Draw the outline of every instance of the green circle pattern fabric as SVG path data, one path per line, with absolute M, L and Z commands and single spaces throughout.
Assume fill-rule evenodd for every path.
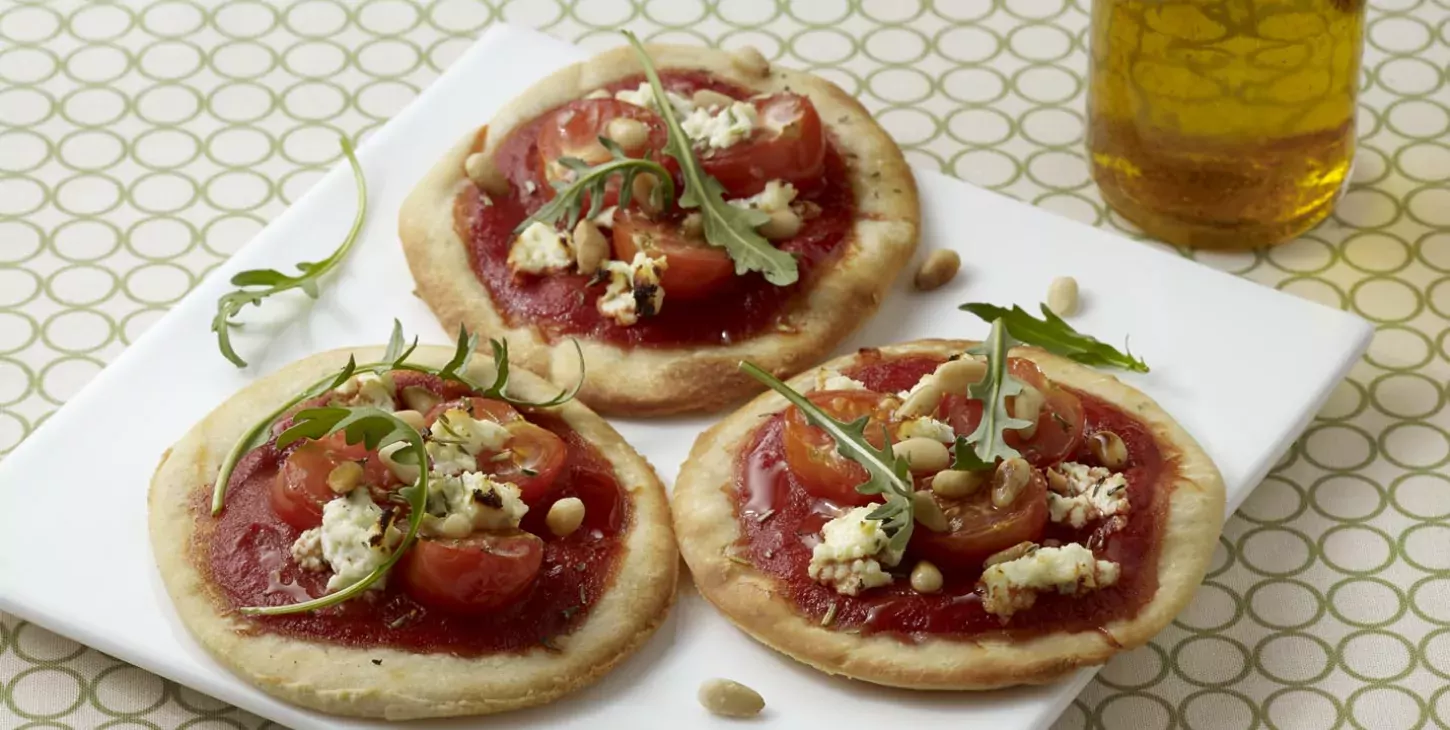
M 751 43 L 780 63 L 817 72 L 862 99 L 921 169 L 938 170 L 1078 220 L 1140 237 L 1132 226 L 1105 208 L 1090 179 L 1082 145 L 1089 0 L 371 0 L 91 2 L 0 2 L 0 455 L 9 451 L 197 283 L 338 162 L 336 135 L 364 138 L 409 102 L 492 22 L 532 26 L 595 50 L 618 43 L 613 29 L 628 27 L 647 39 L 735 47 Z M 1209 577 L 1189 609 L 1150 645 L 1116 658 L 1069 708 L 1055 728 L 1397 730 L 1450 725 L 1450 477 L 1450 414 L 1445 409 L 1450 357 L 1450 0 L 1375 0 L 1370 10 L 1353 183 L 1331 219 L 1289 245 L 1253 254 L 1181 254 L 1275 288 L 1360 314 L 1379 325 L 1372 347 L 1289 454 L 1227 525 Z M 0 726 L 36 728 L 261 728 L 270 723 L 13 618 L 0 617 Z

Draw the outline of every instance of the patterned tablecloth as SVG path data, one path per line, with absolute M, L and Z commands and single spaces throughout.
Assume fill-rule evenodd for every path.
M 408 103 L 491 22 L 535 26 L 595 49 L 616 44 L 621 25 L 653 40 L 759 47 L 768 57 L 821 74 L 862 99 L 921 168 L 938 169 L 1079 220 L 1134 235 L 1133 227 L 1105 209 L 1091 181 L 1082 148 L 1088 0 L 635 0 L 333 0 L 121 3 L 0 1 L 0 455 L 10 450 L 208 272 L 305 191 L 337 159 L 336 134 L 364 136 Z M 1258 254 L 1193 256 L 1204 263 L 1378 322 L 1373 346 L 1302 438 L 1225 529 L 1209 578 L 1190 608 L 1149 646 L 1114 659 L 1067 711 L 1058 728 L 1410 728 L 1450 726 L 1450 518 L 1450 412 L 1445 409 L 1450 350 L 1450 0 L 1376 0 L 1370 12 L 1354 183 L 1332 219 L 1291 244 Z M 258 728 L 268 723 L 9 616 L 0 618 L 0 728 Z

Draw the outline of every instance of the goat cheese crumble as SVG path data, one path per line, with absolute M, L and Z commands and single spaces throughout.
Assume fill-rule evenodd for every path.
M 813 549 L 807 573 L 811 579 L 831 587 L 840 594 L 854 596 L 867 589 L 890 584 L 893 578 L 881 568 L 899 564 L 902 555 L 889 549 L 889 538 L 879 520 L 865 519 L 878 505 L 871 505 L 853 509 L 827 522 L 822 529 L 822 540 Z
M 1075 528 L 1080 529 L 1089 522 L 1129 512 L 1130 506 L 1128 498 L 1126 477 L 1120 473 L 1114 473 L 1103 467 L 1093 467 L 1073 462 L 1063 462 L 1056 467 L 1063 479 L 1048 479 L 1052 490 L 1048 492 L 1049 519 L 1057 523 L 1066 523 Z
M 1044 547 L 1017 559 L 990 566 L 982 574 L 979 585 L 982 590 L 984 610 L 1007 620 L 1015 613 L 1033 607 L 1039 593 L 1053 591 L 1065 595 L 1080 595 L 1116 584 L 1120 574 L 1119 564 L 1108 561 L 1097 560 L 1092 551 L 1079 544 L 1073 543 L 1059 547 Z
M 511 270 L 516 273 L 543 274 L 567 269 L 574 264 L 574 256 L 567 236 L 552 226 L 536 220 L 521 232 L 511 246 L 506 261 Z
M 611 277 L 606 290 L 596 302 L 597 309 L 602 314 L 625 326 L 633 325 L 642 317 L 652 316 L 661 310 L 665 295 L 660 283 L 660 274 L 667 266 L 666 258 L 651 258 L 642 251 L 638 251 L 630 263 L 614 260 L 605 262 L 601 269 Z

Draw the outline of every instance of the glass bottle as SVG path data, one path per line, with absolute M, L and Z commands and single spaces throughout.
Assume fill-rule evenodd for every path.
M 1174 244 L 1205 248 L 1240 249 L 1270 245 L 1291 239 L 1326 217 L 1345 187 L 1354 153 L 1356 101 L 1364 27 L 1364 0 L 1093 0 L 1088 144 L 1094 176 L 1107 203 L 1151 235 Z

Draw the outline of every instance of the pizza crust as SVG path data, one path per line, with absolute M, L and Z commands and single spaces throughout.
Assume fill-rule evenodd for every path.
M 1015 348 L 1012 355 L 1034 360 L 1049 378 L 1113 403 L 1147 424 L 1168 461 L 1176 464 L 1176 479 L 1170 499 L 1159 560 L 1159 591 L 1134 617 L 1112 622 L 1098 631 L 1055 633 L 1018 641 L 997 638 L 972 641 L 928 639 L 912 645 L 886 636 L 869 636 L 833 631 L 798 613 L 793 602 L 775 591 L 775 579 L 725 557 L 726 548 L 740 537 L 733 500 L 737 456 L 765 416 L 782 410 L 788 403 L 773 391 L 759 396 L 699 437 L 674 486 L 673 506 L 682 554 L 702 594 L 736 625 L 766 645 L 825 672 L 890 686 L 937 690 L 973 690 L 1051 682 L 1080 667 L 1103 663 L 1116 653 L 1145 644 L 1189 603 L 1204 575 L 1217 542 L 1224 509 L 1224 487 L 1216 467 L 1194 440 L 1151 399 L 1114 378 L 1035 348 Z M 924 340 L 881 348 L 883 353 L 949 356 L 977 343 L 962 341 Z M 789 381 L 796 390 L 810 390 L 816 377 L 814 369 Z M 827 362 L 820 368 L 839 371 L 855 363 L 856 354 Z
M 834 263 L 817 272 L 805 300 L 789 313 L 790 332 L 767 332 L 738 343 L 708 347 L 624 347 L 587 338 L 580 341 L 589 378 L 579 398 L 601 413 L 639 416 L 717 409 L 760 390 L 759 384 L 737 370 L 738 361 L 748 359 L 783 378 L 817 361 L 873 314 L 899 272 L 915 251 L 921 221 L 914 179 L 898 147 L 856 100 L 826 80 L 794 70 L 771 68 L 763 77 L 734 53 L 696 47 L 652 45 L 647 50 L 660 69 L 699 69 L 763 94 L 789 90 L 809 97 L 848 163 L 857 206 L 853 229 Z M 472 269 L 464 243 L 454 229 L 454 198 L 472 183 L 464 173 L 464 160 L 475 150 L 491 155 L 512 129 L 594 89 L 643 72 L 631 49 L 621 47 L 556 72 L 504 107 L 487 126 L 467 135 L 426 175 L 403 204 L 398 227 L 419 294 L 449 331 L 462 325 L 487 337 L 507 337 L 517 363 L 558 382 L 573 382 L 578 376 L 578 359 L 568 341 L 549 342 L 534 326 L 512 327 L 506 323 Z
M 251 624 L 215 599 L 209 582 L 193 561 L 196 499 L 210 500 L 211 485 L 225 453 L 246 429 L 307 385 L 341 368 L 351 353 L 360 362 L 378 361 L 383 348 L 330 351 L 298 361 L 240 391 L 210 414 L 164 455 L 154 475 L 149 496 L 149 519 L 152 544 L 160 573 L 182 622 L 217 661 L 271 695 L 302 706 L 334 714 L 394 720 L 491 713 L 545 703 L 593 682 L 633 651 L 661 624 L 673 599 L 678 562 L 664 488 L 652 469 L 605 421 L 575 401 L 551 410 L 589 441 L 611 463 L 632 507 L 615 580 L 574 633 L 557 638 L 562 652 L 534 651 L 463 658 L 445 654 L 420 654 L 389 648 L 362 649 L 247 631 Z M 557 394 L 559 389 L 528 373 L 514 371 L 509 392 L 521 398 L 545 400 Z M 438 366 L 447 362 L 454 348 L 420 346 L 409 361 Z M 468 370 L 479 381 L 492 382 L 492 361 L 479 357 Z

